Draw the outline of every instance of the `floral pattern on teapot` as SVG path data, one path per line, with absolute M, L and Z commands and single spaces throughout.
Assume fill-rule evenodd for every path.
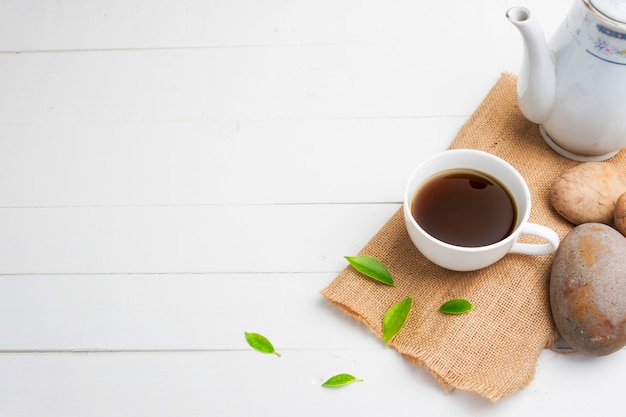
M 582 13 L 571 16 L 573 21 L 566 20 L 566 24 L 573 38 L 590 54 L 597 58 L 610 63 L 621 65 L 626 65 L 626 34 L 611 29 L 598 23 L 598 19 L 594 17 L 592 13 L 587 10 Z M 590 30 L 592 25 L 595 26 L 596 31 Z M 595 36 L 590 33 L 596 32 Z

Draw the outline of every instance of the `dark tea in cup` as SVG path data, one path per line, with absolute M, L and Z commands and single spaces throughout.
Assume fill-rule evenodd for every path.
M 486 267 L 496 262 L 509 253 L 532 255 L 549 255 L 559 247 L 559 237 L 556 232 L 544 226 L 528 222 L 532 203 L 530 191 L 523 177 L 512 165 L 495 155 L 482 151 L 470 149 L 454 149 L 434 154 L 421 162 L 410 176 L 405 188 L 403 203 L 403 216 L 408 234 L 420 254 L 439 266 L 456 271 L 472 271 Z M 543 239 L 545 243 L 519 243 L 518 238 L 525 235 Z
M 417 189 L 411 205 L 411 214 L 423 230 L 433 237 L 448 244 L 464 247 L 478 247 L 490 245 L 504 239 L 514 231 L 518 216 L 515 202 L 509 192 L 502 184 L 492 177 L 479 171 L 467 169 L 456 169 L 440 172 L 427 180 Z

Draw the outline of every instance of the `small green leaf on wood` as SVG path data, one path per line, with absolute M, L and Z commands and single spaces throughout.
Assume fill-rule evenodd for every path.
M 464 313 L 473 309 L 474 307 L 470 302 L 464 299 L 453 299 L 446 302 L 440 307 L 440 311 L 447 314 L 460 314 Z
M 383 325 L 382 329 L 383 333 L 383 337 L 386 344 L 402 329 L 410 312 L 412 305 L 413 297 L 408 297 L 403 300 L 393 305 L 386 313 L 383 319 Z
M 323 383 L 321 387 L 338 387 L 342 386 L 347 385 L 354 382 L 362 382 L 364 379 L 359 379 L 350 374 L 343 373 L 339 374 L 333 376 Z
M 275 350 L 271 342 L 267 338 L 260 334 L 254 333 L 244 332 L 245 337 L 248 344 L 254 349 L 260 352 L 270 354 L 274 354 L 280 357 L 281 355 L 277 352 Z
M 393 286 L 395 285 L 394 281 L 385 265 L 375 258 L 368 255 L 361 255 L 359 256 L 345 256 L 345 259 L 359 272 L 382 283 Z

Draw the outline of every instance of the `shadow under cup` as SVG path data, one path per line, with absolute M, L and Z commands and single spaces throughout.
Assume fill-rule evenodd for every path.
M 548 254 L 554 252 L 558 246 L 558 237 L 554 231 L 543 226 L 528 223 L 531 206 L 531 196 L 525 181 L 519 172 L 507 162 L 496 156 L 482 151 L 467 149 L 458 149 L 441 152 L 427 159 L 415 169 L 406 186 L 404 200 L 404 217 L 409 236 L 417 248 L 425 257 L 444 268 L 460 271 L 468 271 L 483 268 L 497 261 L 510 252 L 534 255 Z M 497 242 L 483 246 L 458 246 L 441 241 L 430 235 L 414 218 L 412 212 L 413 199 L 419 189 L 436 175 L 449 170 L 466 170 L 478 172 L 494 179 L 507 191 L 513 202 L 516 213 L 515 223 L 510 234 Z M 522 244 L 516 242 L 520 235 L 536 235 L 549 241 L 545 244 Z

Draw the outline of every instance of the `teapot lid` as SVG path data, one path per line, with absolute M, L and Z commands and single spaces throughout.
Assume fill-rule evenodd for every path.
M 626 0 L 589 0 L 592 6 L 601 13 L 607 17 L 614 20 L 622 23 L 626 23 Z

